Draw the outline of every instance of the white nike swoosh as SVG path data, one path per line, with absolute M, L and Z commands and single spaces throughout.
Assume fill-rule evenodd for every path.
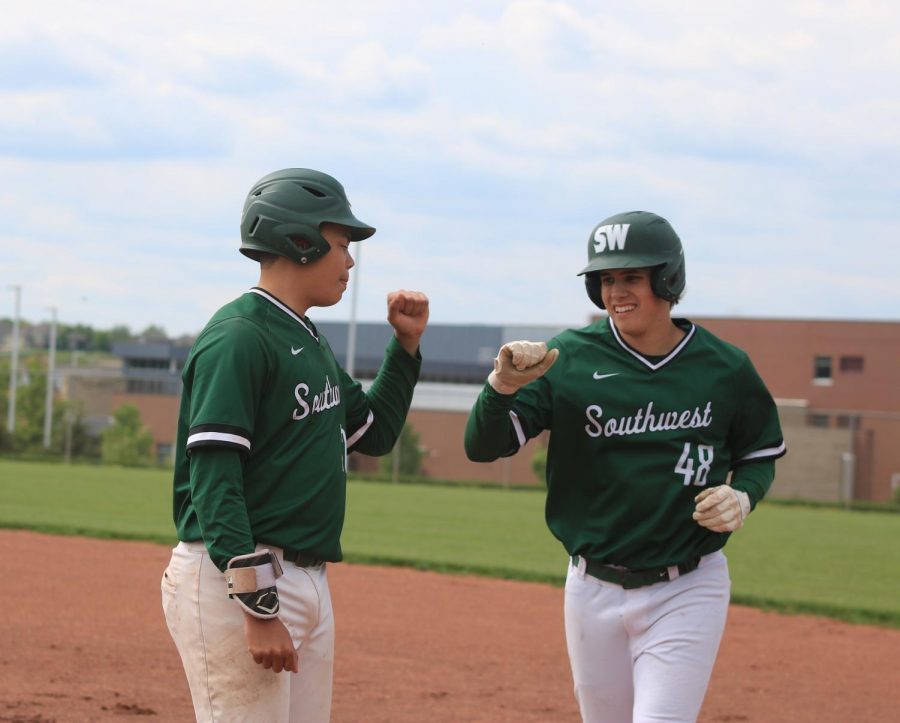
M 295 349 L 292 345 L 291 350 L 292 355 L 296 355 L 302 352 L 305 347 L 300 347 L 299 349 Z
M 597 380 L 601 380 L 610 377 L 618 375 L 620 373 L 617 373 L 599 374 L 598 372 L 594 372 L 593 377 L 593 379 Z

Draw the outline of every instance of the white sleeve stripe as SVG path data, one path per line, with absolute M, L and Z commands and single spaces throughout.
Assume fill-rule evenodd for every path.
M 242 446 L 250 451 L 251 443 L 249 439 L 238 435 L 219 432 L 201 432 L 193 434 L 188 437 L 187 444 L 188 448 L 200 442 L 216 442 L 234 444 Z
M 370 410 L 366 421 L 347 441 L 346 445 L 348 449 L 359 441 L 362 436 L 366 433 L 371 426 L 374 420 L 374 413 Z
M 518 440 L 519 448 L 525 445 L 527 441 L 520 421 L 518 417 L 514 411 L 510 411 L 509 414 Z
M 738 461 L 746 461 L 759 458 L 779 456 L 786 451 L 786 445 L 783 441 L 780 446 L 758 450 L 750 453 L 740 458 Z

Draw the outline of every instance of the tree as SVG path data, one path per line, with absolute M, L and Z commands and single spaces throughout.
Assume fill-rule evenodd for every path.
M 138 334 L 137 337 L 144 342 L 153 343 L 164 343 L 168 341 L 167 335 L 163 327 L 151 324 Z
M 71 458 L 81 458 L 100 459 L 102 438 L 97 435 L 91 434 L 83 415 L 81 402 L 65 401 L 56 403 L 62 408 L 62 421 L 58 424 L 54 423 L 54 441 L 57 437 L 57 430 L 60 437 L 60 446 L 67 460 Z
M 107 464 L 117 464 L 125 466 L 137 466 L 148 465 L 153 462 L 152 454 L 153 440 L 151 432 L 142 425 L 139 410 L 134 405 L 126 404 L 120 407 L 114 412 L 112 425 L 102 432 L 102 461 Z
M 538 479 L 542 484 L 546 484 L 547 450 L 545 447 L 538 447 L 534 453 L 531 460 L 531 466 L 532 470 Z
M 16 392 L 16 425 L 12 436 L 0 441 L 0 448 L 27 453 L 48 451 L 54 454 L 61 454 L 64 446 L 65 418 L 68 403 L 54 398 L 52 413 L 51 436 L 49 449 L 45 451 L 43 446 L 46 409 L 47 358 L 35 356 L 26 360 Z M 4 409 L 8 409 L 8 390 L 2 394 L 7 403 L 3 404 Z M 7 369 L 3 379 L 8 386 L 9 374 Z
M 0 451 L 11 451 L 13 447 L 13 441 L 6 428 L 9 402 L 8 395 L 10 368 L 10 364 L 8 360 L 0 360 L 0 416 L 0 447 Z
M 124 325 L 117 325 L 108 330 L 100 330 L 84 324 L 66 325 L 61 323 L 58 327 L 57 347 L 63 349 L 85 351 L 110 352 L 113 343 L 120 341 L 130 341 L 132 337 L 130 329 Z
M 13 438 L 15 448 L 20 451 L 38 451 L 42 445 L 45 410 L 47 375 L 47 371 L 43 364 L 36 356 L 26 361 L 25 372 L 22 376 L 26 381 L 22 384 L 17 385 L 16 394 L 16 423 Z
M 424 455 L 424 450 L 419 444 L 420 437 L 414 430 L 411 424 L 406 422 L 392 452 L 379 459 L 379 467 L 382 474 L 393 476 L 394 466 L 394 455 L 398 454 L 398 474 L 406 476 L 413 476 L 421 474 L 421 462 Z

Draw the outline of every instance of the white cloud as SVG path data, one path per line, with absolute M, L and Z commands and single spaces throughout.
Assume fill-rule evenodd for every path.
M 344 56 L 340 63 L 340 72 L 337 77 L 347 104 L 366 102 L 376 102 L 392 107 L 405 107 L 418 105 L 427 95 L 429 80 L 429 70 L 425 63 L 408 54 L 400 54 L 392 58 L 381 43 L 369 41 L 351 48 Z
M 686 243 L 690 294 L 683 308 L 698 315 L 730 308 L 738 287 L 742 306 L 778 316 L 897 317 L 896 273 L 888 262 L 900 231 L 895 167 L 900 155 L 900 6 L 889 2 L 704 3 L 702 8 L 670 0 L 640 3 L 539 0 L 435 4 L 402 2 L 297 3 L 277 0 L 257 9 L 233 2 L 99 4 L 97 0 L 49 0 L 8 8 L 0 34 L 0 172 L 3 176 L 0 284 L 22 283 L 26 312 L 35 317 L 52 296 L 63 308 L 70 299 L 90 323 L 161 324 L 172 333 L 197 330 L 215 307 L 255 281 L 255 270 L 237 253 L 239 208 L 251 183 L 274 168 L 299 165 L 324 169 L 344 181 L 356 210 L 380 231 L 364 248 L 360 311 L 363 318 L 383 319 L 383 294 L 395 286 L 419 287 L 432 294 L 435 318 L 447 322 L 507 321 L 580 324 L 591 310 L 576 274 L 591 227 L 606 215 L 629 209 L 654 210 L 670 218 Z M 347 318 L 347 303 L 321 312 L 324 318 Z

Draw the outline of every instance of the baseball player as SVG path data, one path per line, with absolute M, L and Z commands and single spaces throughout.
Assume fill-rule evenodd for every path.
M 198 337 L 184 366 L 174 482 L 174 518 L 179 540 L 161 582 L 163 606 L 168 627 L 182 658 L 198 721 L 323 722 L 330 718 L 334 640 L 334 625 L 325 564 L 342 560 L 340 537 L 345 511 L 347 453 L 355 449 L 375 456 L 390 452 L 403 426 L 420 368 L 419 341 L 428 320 L 428 299 L 420 292 L 398 291 L 388 294 L 388 320 L 394 330 L 381 369 L 367 392 L 338 365 L 328 343 L 306 315 L 308 308 L 337 304 L 346 289 L 353 264 L 349 243 L 369 238 L 376 230 L 355 217 L 340 182 L 319 171 L 292 168 L 269 174 L 254 185 L 246 199 L 241 222 L 242 253 L 260 263 L 259 284 L 217 311 Z
M 698 715 L 724 628 L 731 584 L 722 547 L 767 491 L 774 478 L 774 460 L 786 452 L 774 401 L 745 353 L 685 319 L 670 316 L 686 285 L 682 242 L 666 220 L 652 213 L 631 211 L 601 221 L 588 238 L 588 264 L 582 271 L 589 298 L 609 315 L 584 328 L 565 331 L 546 344 L 523 341 L 504 345 L 468 420 L 464 445 L 471 460 L 486 462 L 515 453 L 543 429 L 551 430 L 548 452 L 546 522 L 571 556 L 565 588 L 565 628 L 576 696 L 584 722 L 694 721 Z

